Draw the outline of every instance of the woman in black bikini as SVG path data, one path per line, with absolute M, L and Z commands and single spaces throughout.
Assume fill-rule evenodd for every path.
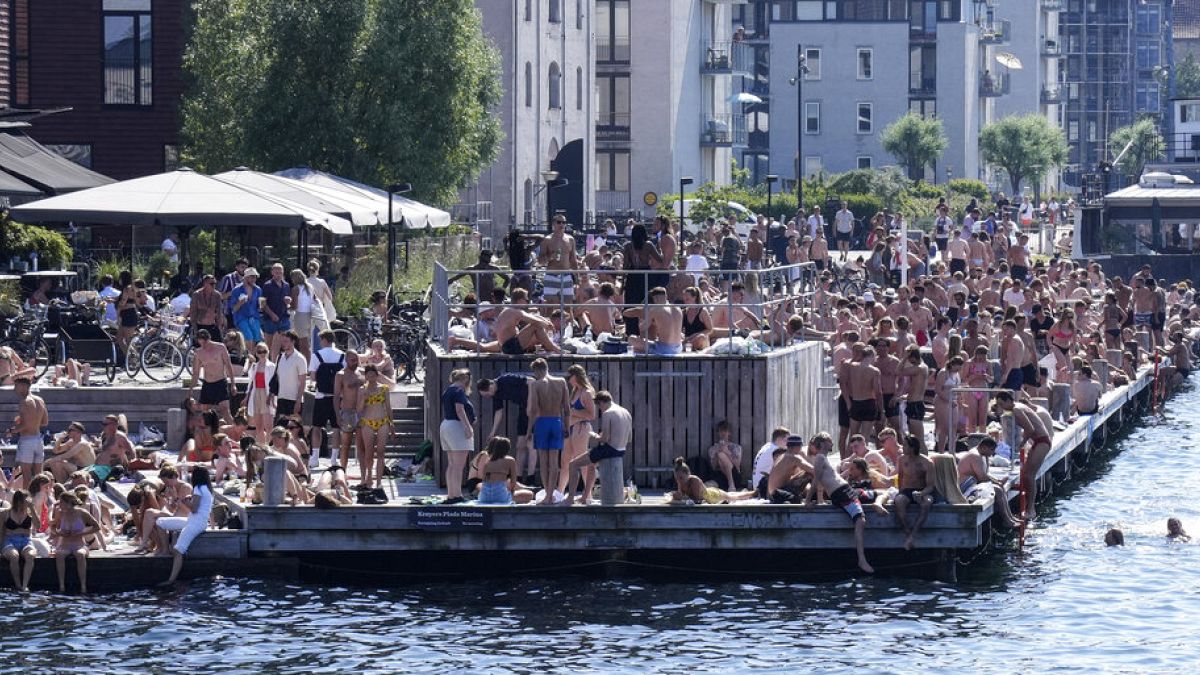
M 583 366 L 576 364 L 569 367 L 567 371 L 567 383 L 571 390 L 568 423 L 568 435 L 565 445 L 565 452 L 560 464 L 558 487 L 567 497 L 569 504 L 572 500 L 575 485 L 568 485 L 570 474 L 569 464 L 576 458 L 588 452 L 588 444 L 592 437 L 593 423 L 597 418 L 595 402 L 593 398 L 595 391 Z M 594 485 L 594 477 L 589 481 L 588 472 L 584 471 L 585 485 Z M 591 496 L 585 492 L 583 496 L 586 502 Z
M 1 553 L 9 563 L 10 570 L 16 590 L 27 593 L 36 555 L 36 550 L 30 541 L 34 521 L 29 493 L 17 489 L 13 494 L 11 507 L 3 515 L 2 524 L 3 532 Z M 24 574 L 21 573 L 21 563 L 24 559 Z
M 686 288 L 683 295 L 685 308 L 683 314 L 682 330 L 685 343 L 690 344 L 692 351 L 700 351 L 707 348 L 710 344 L 710 335 L 712 331 L 712 319 L 709 310 L 701 305 L 701 291 L 695 286 Z
M 1077 330 L 1073 311 L 1069 308 L 1064 308 L 1060 314 L 1059 318 L 1047 333 L 1047 340 L 1056 361 L 1058 372 L 1069 371 L 1074 348 L 1077 342 Z
M 1102 321 L 1104 330 L 1104 341 L 1107 349 L 1122 349 L 1122 328 L 1126 319 L 1126 312 L 1118 305 L 1116 293 L 1110 291 L 1105 294 L 1105 302 Z
M 128 272 L 121 272 L 120 278 L 122 289 L 116 300 L 116 306 L 118 317 L 118 343 L 122 353 L 127 351 L 138 329 L 140 317 L 138 309 L 138 295 L 137 290 Z
M 633 226 L 629 242 L 623 248 L 623 270 L 636 272 L 625 276 L 624 300 L 627 305 L 637 305 L 644 304 L 646 300 L 647 282 L 646 275 L 637 271 L 651 270 L 651 262 L 661 263 L 663 258 L 656 245 L 649 240 L 645 226 L 639 223 Z M 626 335 L 639 335 L 639 320 L 634 317 L 626 317 Z

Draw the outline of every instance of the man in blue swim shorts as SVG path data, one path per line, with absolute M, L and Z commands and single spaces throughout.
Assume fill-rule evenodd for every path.
M 539 358 L 531 363 L 533 377 L 529 384 L 529 417 L 532 421 L 532 445 L 539 458 L 541 482 L 546 494 L 540 505 L 550 505 L 554 503 L 554 493 L 560 482 L 560 457 L 563 449 L 564 435 L 563 420 L 571 397 L 565 379 L 548 375 L 548 365 L 545 359 Z

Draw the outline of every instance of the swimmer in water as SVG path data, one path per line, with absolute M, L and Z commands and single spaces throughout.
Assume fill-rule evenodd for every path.
M 1168 533 L 1167 538 L 1173 541 L 1190 542 L 1190 536 L 1185 532 L 1179 519 L 1173 517 L 1168 519 L 1167 524 Z
M 1106 532 L 1104 539 L 1106 545 L 1110 547 L 1115 546 L 1124 546 L 1124 536 L 1122 530 L 1115 528 L 1113 528 Z

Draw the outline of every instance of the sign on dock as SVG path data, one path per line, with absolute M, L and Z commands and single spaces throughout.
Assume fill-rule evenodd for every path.
M 409 510 L 409 523 L 412 527 L 425 530 L 450 531 L 471 531 L 490 530 L 492 525 L 491 511 L 484 509 L 474 509 L 454 507 L 424 507 Z

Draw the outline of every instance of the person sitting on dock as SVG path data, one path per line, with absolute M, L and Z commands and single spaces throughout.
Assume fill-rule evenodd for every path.
M 869 469 L 887 481 L 891 481 L 894 476 L 894 467 L 880 450 L 869 449 L 865 438 L 860 434 L 856 434 L 850 438 L 848 445 L 849 454 L 839 467 L 839 472 L 845 476 L 854 460 L 861 459 L 867 463 Z M 895 431 L 886 427 L 879 437 L 884 448 L 894 446 L 898 451 L 898 446 L 895 446 Z
M 824 432 L 819 432 L 810 439 L 807 457 L 808 461 L 802 463 L 812 475 L 812 484 L 816 493 L 827 495 L 833 505 L 844 510 L 853 523 L 858 565 L 861 570 L 869 574 L 874 573 L 874 569 L 867 562 L 864 552 L 864 532 L 866 521 L 860 500 L 869 494 L 861 489 L 852 487 L 847 481 L 840 476 L 828 458 L 828 454 L 833 450 L 834 444 L 830 435 Z M 877 510 L 886 514 L 886 510 L 878 500 L 878 494 L 869 493 Z
M 534 478 L 533 474 L 536 469 L 536 454 L 529 450 L 529 420 L 527 414 L 529 396 L 528 391 L 529 377 L 520 373 L 503 373 L 495 379 L 483 378 L 476 384 L 481 398 L 491 398 L 494 412 L 492 425 L 487 437 L 493 437 L 499 434 L 505 415 L 507 404 L 515 404 L 517 408 L 516 458 L 518 465 L 518 477 L 521 483 L 531 484 Z
M 997 441 L 989 436 L 984 436 L 974 448 L 957 456 L 959 488 L 970 501 L 989 492 L 993 493 L 996 522 L 1009 529 L 1014 529 L 1020 525 L 1020 521 L 1012 514 L 1007 495 L 1007 481 L 992 477 L 989 470 L 991 458 L 996 455 Z
M 542 484 L 546 494 L 540 505 L 550 505 L 554 503 L 554 494 L 560 472 L 559 465 L 564 443 L 563 419 L 568 407 L 570 395 L 565 379 L 548 375 L 548 365 L 545 359 L 538 358 L 531 363 L 533 378 L 529 385 L 528 415 L 533 424 L 532 428 L 533 446 L 538 454 Z
M 478 500 L 480 504 L 498 505 L 521 504 L 533 501 L 534 493 L 520 485 L 517 480 L 517 461 L 509 455 L 512 445 L 507 437 L 497 436 L 490 439 L 482 454 L 487 458 L 481 470 L 482 478 Z
M 658 285 L 650 290 L 648 295 L 650 304 L 644 311 L 646 317 L 642 317 L 643 308 L 633 308 L 625 311 L 625 316 L 639 319 L 639 323 L 644 322 L 644 336 L 632 336 L 629 341 L 635 352 L 658 356 L 674 356 L 683 352 L 683 311 L 668 302 L 666 289 Z
M 910 551 L 914 548 L 917 535 L 928 515 L 933 502 L 933 488 L 934 484 L 933 463 L 929 458 L 921 453 L 921 445 L 915 437 L 907 436 L 904 443 L 904 453 L 899 459 L 897 468 L 898 472 L 897 484 L 900 492 L 894 497 L 896 521 L 906 534 L 905 549 Z M 919 506 L 919 513 L 914 525 L 910 528 L 907 522 L 907 511 L 909 506 L 914 504 Z
M 187 498 L 188 515 L 179 522 L 175 517 L 159 519 L 157 524 L 161 531 L 178 530 L 179 534 L 174 545 L 170 549 L 173 559 L 171 572 L 165 584 L 171 584 L 177 580 L 182 568 L 182 562 L 195 538 L 204 532 L 208 526 L 213 505 L 213 496 L 208 469 L 202 466 L 192 467 L 191 478 L 191 491 Z M 161 542 L 167 541 L 165 535 Z
M 1165 379 L 1168 384 L 1168 389 L 1178 388 L 1188 377 L 1192 369 L 1192 360 L 1191 349 L 1182 331 L 1177 331 L 1170 334 L 1170 346 L 1158 350 L 1161 355 L 1171 359 L 1170 365 L 1165 367 L 1171 369 L 1166 372 Z M 1164 367 L 1160 367 L 1161 371 Z
M 805 458 L 805 442 L 802 436 L 792 435 L 787 438 L 786 451 L 778 457 L 768 477 L 766 495 L 772 504 L 804 504 L 811 484 L 811 466 Z
M 756 498 L 756 491 L 728 492 L 716 487 L 706 485 L 702 479 L 692 473 L 690 468 L 681 456 L 674 459 L 674 476 L 676 483 L 676 490 L 670 494 L 670 498 L 673 503 L 685 503 L 689 501 L 695 504 L 717 505 Z
M 1079 368 L 1074 381 L 1071 385 L 1072 406 L 1076 415 L 1095 415 L 1099 410 L 1099 402 L 1103 392 L 1103 386 L 1093 378 L 1092 366 L 1084 364 Z
M 715 428 L 717 438 L 713 445 L 708 449 L 707 456 L 711 467 L 720 472 L 725 481 L 724 489 L 733 489 L 740 484 L 740 469 L 743 451 L 740 445 L 732 441 L 732 428 L 728 421 L 722 420 Z
M 504 307 L 496 318 L 494 328 L 496 340 L 492 342 L 478 342 L 466 338 L 450 337 L 448 344 L 449 349 L 465 349 L 473 351 L 519 356 L 531 352 L 539 346 L 547 352 L 556 353 L 561 352 L 550 337 L 550 332 L 554 330 L 550 320 L 530 310 L 528 290 L 518 288 L 513 290 L 510 304 Z
M 60 594 L 66 592 L 65 576 L 66 558 L 72 556 L 75 560 L 77 574 L 82 594 L 87 594 L 87 562 L 89 550 L 86 538 L 100 531 L 99 524 L 92 515 L 82 508 L 82 501 L 72 491 L 64 491 L 60 500 L 60 509 L 50 525 L 50 534 L 58 540 L 55 549 L 55 558 Z
M 752 484 L 762 499 L 769 499 L 769 494 L 767 490 L 769 475 L 779 454 L 786 451 L 786 444 L 791 432 L 785 427 L 778 427 L 773 430 L 770 441 L 763 445 L 755 455 Z
M 64 432 L 56 435 L 52 455 L 44 464 L 44 470 L 50 471 L 57 482 L 65 482 L 69 476 L 77 470 L 91 468 L 95 463 L 96 455 L 92 444 L 84 435 L 85 428 L 81 422 L 73 421 Z
M 1037 480 L 1042 464 L 1052 448 L 1052 439 L 1050 431 L 1036 410 L 1027 404 L 1015 401 L 1012 393 L 1006 391 L 995 394 L 994 405 L 998 413 L 1011 413 L 1016 423 L 1021 429 L 1024 440 L 1030 442 L 1030 449 L 1021 468 L 1021 483 L 1026 493 L 1026 506 L 1024 516 L 1027 520 L 1032 520 L 1036 515 Z

